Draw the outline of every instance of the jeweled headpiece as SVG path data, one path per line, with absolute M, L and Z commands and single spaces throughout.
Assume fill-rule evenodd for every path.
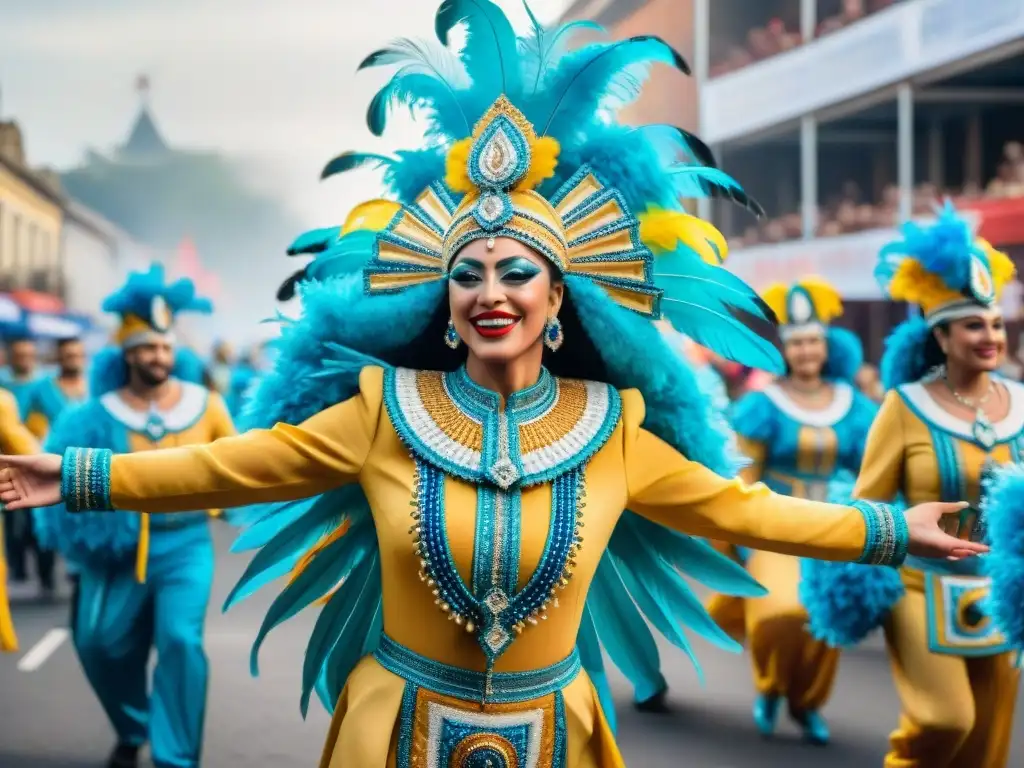
M 173 324 L 176 315 L 181 312 L 196 312 L 208 314 L 214 310 L 210 300 L 197 297 L 194 283 L 185 277 L 170 283 L 166 282 L 164 266 L 155 262 L 146 272 L 132 272 L 123 286 L 108 296 L 102 304 L 103 311 L 118 314 L 121 318 L 121 324 L 115 336 L 116 344 L 125 349 L 159 340 L 173 340 Z
M 566 46 L 576 29 L 595 29 L 591 22 L 574 22 L 546 31 L 527 9 L 533 27 L 519 38 L 506 17 L 490 0 L 445 0 L 434 21 L 438 44 L 400 40 L 368 56 L 360 66 L 401 65 L 368 107 L 368 125 L 376 136 L 383 132 L 391 107 L 412 106 L 427 123 L 428 146 L 391 157 L 365 153 L 344 153 L 327 164 L 324 177 L 367 164 L 385 168 L 385 183 L 403 205 L 376 238 L 364 274 L 368 294 L 386 293 L 445 278 L 459 250 L 475 240 L 508 236 L 538 251 L 568 280 L 585 279 L 600 285 L 615 303 L 652 319 L 666 317 L 681 331 L 723 356 L 755 367 L 782 369 L 782 361 L 774 347 L 739 320 L 735 310 L 767 320 L 772 313 L 748 286 L 720 267 L 727 255 L 726 241 L 714 227 L 685 212 L 683 199 L 706 196 L 727 197 L 761 213 L 733 179 L 715 167 L 711 152 L 692 134 L 671 125 L 623 126 L 614 121 L 614 110 L 638 97 L 649 63 L 664 63 L 688 73 L 686 63 L 671 47 L 652 35 L 590 44 L 571 50 Z M 466 25 L 466 44 L 458 53 L 447 47 L 449 32 L 458 24 Z
M 773 284 L 762 293 L 762 297 L 778 318 L 780 337 L 785 340 L 802 335 L 825 335 L 831 321 L 843 313 L 841 298 L 837 290 L 821 277 L 807 277 L 791 285 Z
M 891 299 L 905 301 L 919 306 L 929 326 L 933 327 L 942 323 L 987 312 L 999 312 L 998 301 L 1005 286 L 1015 275 L 1015 267 L 1007 255 L 994 249 L 987 241 L 976 237 L 970 223 L 958 214 L 950 201 L 936 211 L 937 221 L 926 225 L 907 221 L 901 228 L 902 239 L 888 244 L 881 249 L 875 274 L 883 290 Z

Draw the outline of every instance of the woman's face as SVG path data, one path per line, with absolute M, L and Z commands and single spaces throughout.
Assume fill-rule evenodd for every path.
M 947 364 L 968 371 L 995 371 L 1004 363 L 1006 353 L 1007 341 L 1004 321 L 1001 315 L 993 313 L 987 313 L 949 322 L 948 330 L 936 329 L 936 337 L 947 359 Z
M 515 360 L 541 343 L 547 320 L 557 316 L 563 298 L 564 284 L 552 280 L 553 271 L 545 258 L 532 249 L 511 238 L 496 238 L 491 249 L 483 238 L 472 242 L 460 251 L 454 259 L 449 278 L 449 296 L 451 317 L 458 335 L 472 354 L 484 362 L 499 363 Z
M 794 336 L 785 341 L 783 349 L 784 358 L 793 376 L 800 378 L 811 378 L 819 376 L 825 364 L 827 356 L 827 350 L 824 337 L 818 333 L 808 333 Z

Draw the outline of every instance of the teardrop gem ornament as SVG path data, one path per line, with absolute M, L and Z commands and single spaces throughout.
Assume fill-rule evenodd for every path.
M 514 215 L 514 209 L 511 201 L 506 193 L 489 191 L 481 195 L 473 210 L 474 217 L 481 228 L 487 231 L 496 231 L 505 225 Z
M 787 308 L 789 317 L 787 318 L 788 324 L 793 325 L 805 324 L 810 322 L 815 319 L 815 312 L 813 304 L 809 296 L 803 289 L 796 287 L 791 291 Z
M 970 281 L 969 289 L 972 295 L 977 301 L 987 305 L 992 303 L 995 299 L 995 289 L 994 282 L 989 269 L 979 257 L 975 256 L 971 258 Z
M 480 189 L 508 190 L 526 175 L 529 169 L 531 158 L 529 139 L 517 122 L 523 122 L 525 127 L 530 127 L 523 116 L 506 99 L 499 99 L 481 121 L 482 129 L 475 133 L 467 170 L 472 183 Z
M 172 322 L 172 313 L 169 306 L 163 296 L 157 295 L 152 298 L 150 306 L 150 323 L 153 329 L 161 333 L 165 333 L 170 329 Z

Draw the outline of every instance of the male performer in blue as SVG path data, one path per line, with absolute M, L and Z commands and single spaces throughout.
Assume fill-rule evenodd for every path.
M 26 425 L 39 438 L 44 438 L 61 413 L 70 406 L 84 402 L 87 396 L 86 359 L 85 347 L 81 339 L 73 337 L 57 340 L 57 370 L 52 374 L 39 379 L 32 390 L 25 419 Z
M 108 763 L 109 768 L 136 768 L 139 748 L 148 741 L 156 768 L 192 768 L 199 766 L 207 690 L 207 662 L 203 647 L 203 627 L 214 571 L 213 549 L 205 512 L 149 517 L 129 513 L 70 515 L 60 507 L 40 513 L 42 537 L 49 539 L 81 569 L 78 608 L 73 631 L 75 647 L 87 677 L 115 729 L 118 741 Z M 172 325 L 175 314 L 188 311 L 211 312 L 210 302 L 198 298 L 190 280 L 166 284 L 163 269 L 158 264 L 145 273 L 132 273 L 124 286 L 105 300 L 103 309 L 121 316 L 116 346 L 101 351 L 93 361 L 89 400 L 62 413 L 46 441 L 47 450 L 62 451 L 71 444 L 128 452 L 208 442 L 236 432 L 222 398 L 202 385 L 203 363 L 192 351 L 175 346 Z M 146 663 L 154 645 L 158 656 L 149 696 Z

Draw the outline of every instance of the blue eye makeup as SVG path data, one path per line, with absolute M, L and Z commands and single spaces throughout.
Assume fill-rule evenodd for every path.
M 456 265 L 452 270 L 450 276 L 451 280 L 461 285 L 468 285 L 478 283 L 481 279 L 480 271 L 464 261 L 463 262 Z
M 541 268 L 531 261 L 523 257 L 517 257 L 499 262 L 498 266 L 499 276 L 502 281 L 514 284 L 523 284 L 531 280 L 542 272 Z

